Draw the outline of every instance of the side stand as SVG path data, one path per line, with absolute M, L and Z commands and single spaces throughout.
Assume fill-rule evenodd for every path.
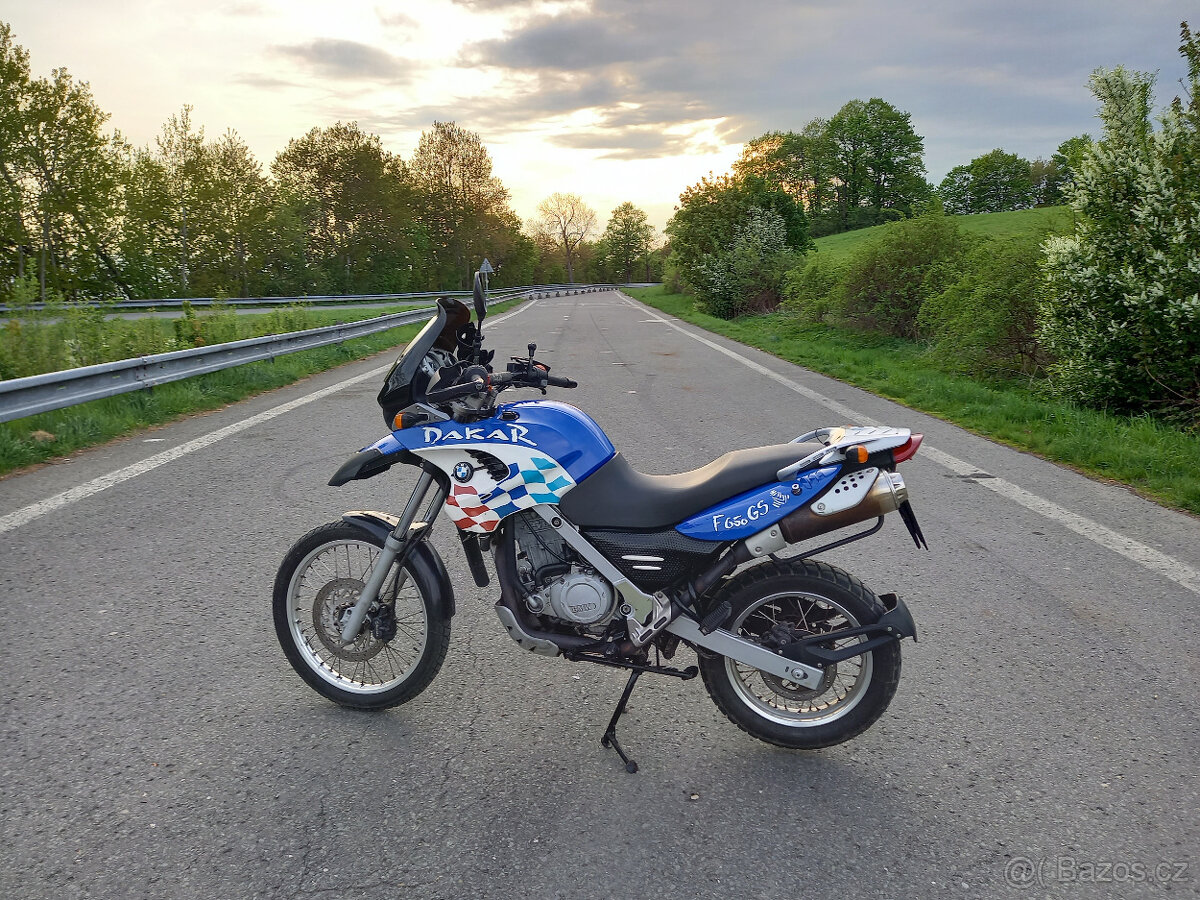
M 634 669 L 631 673 L 615 711 L 601 740 L 602 745 L 605 749 L 612 747 L 624 763 L 627 772 L 632 774 L 638 771 L 637 763 L 629 758 L 618 743 L 616 735 L 616 724 L 626 708 L 630 696 L 641 673 L 641 669 Z

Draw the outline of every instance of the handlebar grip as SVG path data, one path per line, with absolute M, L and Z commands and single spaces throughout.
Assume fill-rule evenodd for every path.
M 546 376 L 547 385 L 565 388 L 575 388 L 579 385 L 577 382 L 571 379 L 561 378 L 554 376 Z
M 482 379 L 474 379 L 473 381 L 439 390 L 427 392 L 425 400 L 436 403 L 483 392 L 487 388 Z

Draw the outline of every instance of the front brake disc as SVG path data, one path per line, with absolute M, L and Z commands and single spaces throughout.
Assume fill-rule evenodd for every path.
M 342 644 L 341 633 L 343 622 L 359 598 L 365 585 L 361 580 L 344 578 L 330 581 L 316 595 L 312 612 L 315 631 L 320 642 L 324 648 L 339 659 L 351 662 L 362 662 L 372 658 L 382 651 L 384 643 L 373 638 L 371 614 L 367 617 L 355 639 L 349 644 Z

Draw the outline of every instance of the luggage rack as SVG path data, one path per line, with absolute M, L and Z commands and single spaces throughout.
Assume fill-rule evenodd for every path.
M 843 450 L 851 446 L 863 445 L 869 453 L 900 447 L 913 437 L 910 429 L 881 426 L 826 426 L 803 434 L 793 439 L 790 443 L 805 443 L 815 440 L 820 441 L 825 446 L 777 472 L 778 480 L 783 481 L 792 477 L 797 473 L 814 465 L 821 466 L 843 461 L 845 457 Z

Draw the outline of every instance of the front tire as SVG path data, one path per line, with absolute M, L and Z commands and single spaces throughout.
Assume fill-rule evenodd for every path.
M 439 581 L 423 557 L 413 553 L 401 568 L 395 566 L 380 591 L 380 603 L 373 607 L 356 640 L 344 646 L 340 639 L 341 622 L 357 600 L 383 545 L 382 539 L 359 527 L 343 521 L 318 527 L 299 540 L 287 554 L 276 577 L 273 595 L 273 614 L 277 637 L 290 664 L 312 689 L 340 705 L 361 709 L 383 709 L 401 704 L 422 693 L 439 671 L 448 649 L 451 623 L 438 596 Z
M 897 640 L 867 653 L 828 667 L 819 687 L 808 689 L 720 655 L 701 654 L 700 670 L 709 695 L 720 710 L 741 729 L 762 741 L 790 748 L 817 749 L 844 742 L 863 732 L 881 716 L 895 694 L 902 662 Z M 887 611 L 875 595 L 853 576 L 825 563 L 796 559 L 763 563 L 736 575 L 713 597 L 713 606 L 727 600 L 733 606 L 728 630 L 764 646 L 775 647 L 799 637 L 874 623 Z M 838 647 L 866 640 L 860 635 L 836 642 Z

